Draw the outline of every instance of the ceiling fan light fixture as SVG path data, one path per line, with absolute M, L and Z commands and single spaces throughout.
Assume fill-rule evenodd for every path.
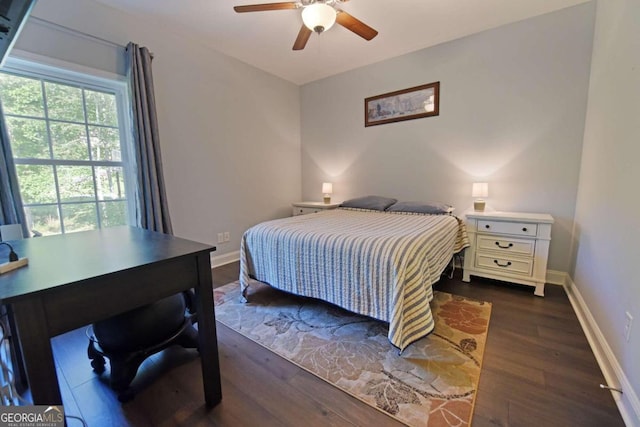
M 304 8 L 302 12 L 302 18 L 305 25 L 309 29 L 318 33 L 319 34 L 329 29 L 336 22 L 336 10 L 332 7 L 324 3 L 314 3 Z

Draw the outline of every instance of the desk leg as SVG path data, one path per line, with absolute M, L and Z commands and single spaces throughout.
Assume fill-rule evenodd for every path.
M 23 300 L 12 303 L 13 312 L 18 334 L 18 340 L 22 353 L 29 387 L 31 392 L 33 403 L 37 405 L 61 405 L 62 401 L 53 356 L 43 305 L 39 298 L 28 298 Z
M 197 314 L 198 320 L 199 342 L 199 349 L 201 360 L 204 388 L 206 407 L 212 407 L 218 404 L 222 398 L 218 348 L 213 299 L 212 279 L 211 272 L 210 257 L 209 252 L 198 256 L 197 260 L 199 281 L 196 291 Z

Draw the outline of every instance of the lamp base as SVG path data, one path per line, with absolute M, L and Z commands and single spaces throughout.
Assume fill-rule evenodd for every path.
M 324 202 L 324 204 L 330 204 L 331 199 L 330 196 L 324 196 L 323 200 Z
M 478 200 L 474 201 L 474 211 L 482 212 L 485 210 L 485 206 L 486 204 L 484 200 Z

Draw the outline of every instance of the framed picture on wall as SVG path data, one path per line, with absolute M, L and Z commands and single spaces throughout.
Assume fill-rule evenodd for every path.
M 371 97 L 365 99 L 365 127 L 395 122 L 439 115 L 439 92 L 440 82 L 436 82 Z

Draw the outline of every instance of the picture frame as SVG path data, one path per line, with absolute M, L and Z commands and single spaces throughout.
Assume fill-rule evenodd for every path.
M 426 84 L 366 98 L 364 104 L 365 112 L 365 127 L 395 122 L 439 115 L 439 103 L 440 81 Z

